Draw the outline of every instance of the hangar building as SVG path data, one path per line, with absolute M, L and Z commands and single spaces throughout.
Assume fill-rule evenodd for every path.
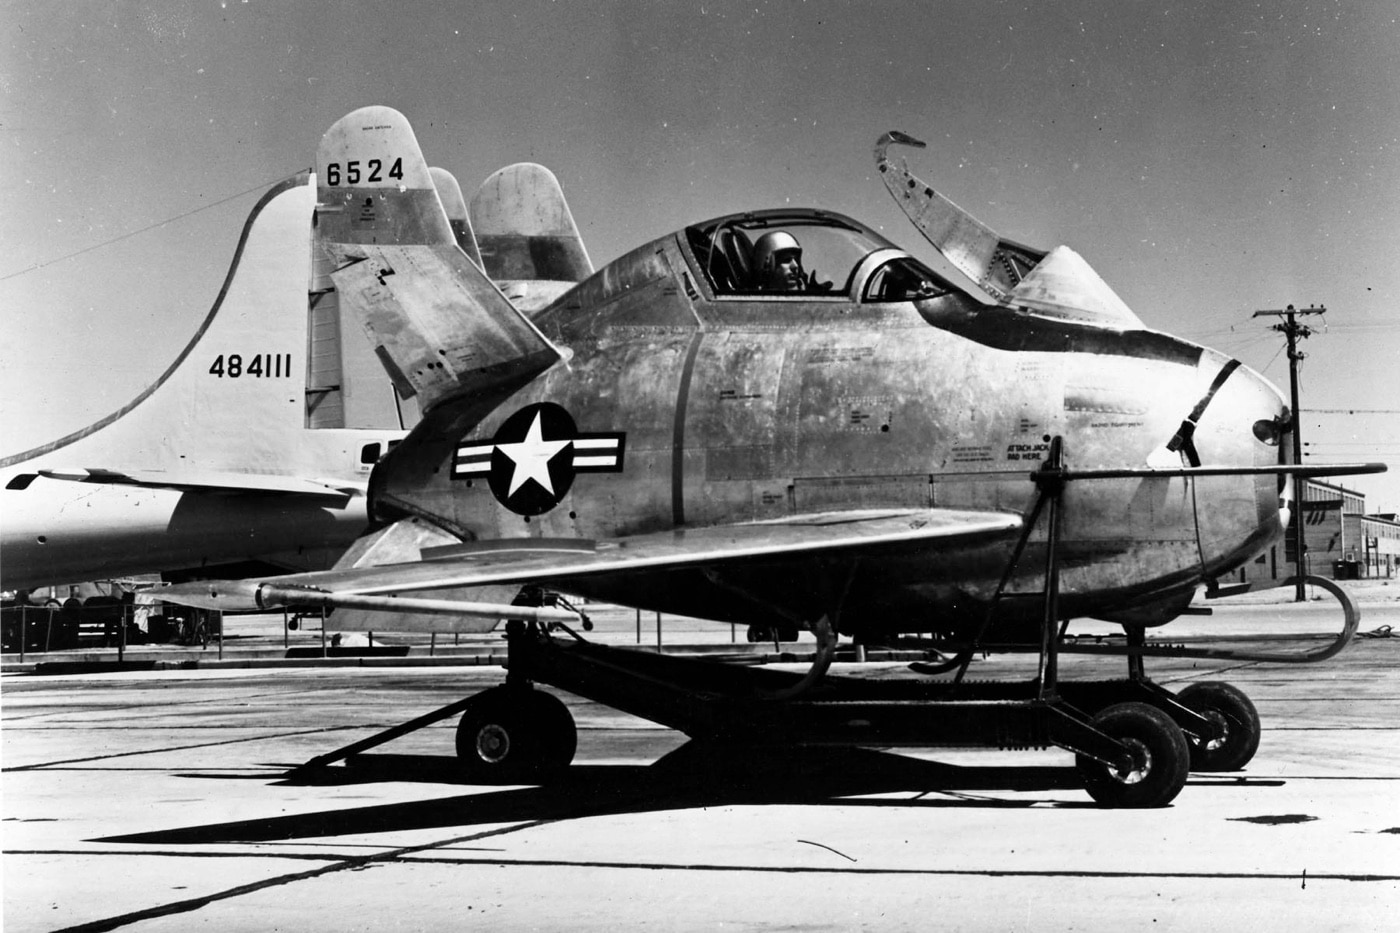
M 1396 513 L 1366 515 L 1364 494 L 1319 480 L 1308 480 L 1305 485 L 1301 518 L 1304 523 L 1304 554 L 1307 574 L 1335 579 L 1390 578 L 1400 571 L 1400 518 Z M 1295 531 L 1291 523 L 1284 541 L 1272 547 L 1239 573 L 1241 580 L 1284 579 L 1293 573 Z M 1295 514 L 1290 522 L 1296 522 L 1301 517 Z

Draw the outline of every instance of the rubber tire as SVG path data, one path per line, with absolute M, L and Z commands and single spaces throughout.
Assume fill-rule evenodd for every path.
M 1090 796 L 1102 806 L 1114 808 L 1155 808 L 1167 806 L 1184 787 L 1189 771 L 1190 749 L 1184 733 L 1166 713 L 1144 703 L 1131 702 L 1112 705 L 1097 714 L 1091 723 L 1100 731 L 1135 748 L 1141 757 L 1139 768 L 1128 775 L 1122 775 L 1113 768 L 1083 754 L 1076 756 L 1077 769 Z
M 1218 682 L 1191 683 L 1176 695 L 1179 702 L 1190 709 L 1224 724 L 1227 731 L 1224 741 L 1213 747 L 1188 736 L 1191 770 L 1201 772 L 1227 772 L 1241 770 L 1254 757 L 1259 745 L 1261 733 L 1260 720 L 1255 706 L 1243 692 L 1228 683 Z
M 746 640 L 750 643 L 760 643 L 774 641 L 773 632 L 770 627 L 761 625 L 749 625 L 746 631 Z
M 577 747 L 577 729 L 573 718 L 567 706 L 554 695 L 538 690 L 531 690 L 527 695 L 526 713 L 540 740 L 536 748 L 539 759 L 536 764 L 539 774 L 544 777 L 556 776 L 571 764 Z
M 536 690 L 500 686 L 477 695 L 463 713 L 456 734 L 456 750 L 466 777 L 475 783 L 536 783 L 555 776 L 569 765 L 576 749 L 577 734 L 573 719 L 566 706 L 555 696 Z

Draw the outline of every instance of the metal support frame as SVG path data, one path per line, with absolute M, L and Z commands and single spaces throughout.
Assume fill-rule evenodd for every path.
M 1047 458 L 1035 479 L 1041 498 L 1047 502 L 1047 539 L 1043 609 L 1041 631 L 1041 653 L 1038 666 L 1037 685 L 1038 698 L 1045 700 L 1054 697 L 1058 674 L 1058 646 L 1064 632 L 1060 625 L 1058 601 L 1059 589 L 1059 570 L 1058 555 L 1061 503 L 1064 487 L 1062 438 L 1057 435 L 1052 440 Z
M 1214 738 L 1216 725 L 1146 678 L 1140 653 L 1130 654 L 1128 678 L 1119 681 L 1059 683 L 1058 654 L 1067 621 L 1059 617 L 1059 543 L 1062 496 L 1066 484 L 1061 437 L 1053 438 L 1046 462 L 1034 476 L 1039 494 L 970 649 L 958 657 L 959 669 L 952 681 L 880 681 L 759 669 L 590 643 L 562 625 L 514 620 L 507 623 L 507 685 L 526 688 L 540 682 L 683 732 L 695 739 L 739 743 L 781 743 L 806 746 L 981 746 L 1007 749 L 1059 747 L 1126 771 L 1134 759 L 1129 748 L 1092 725 L 1093 713 L 1121 701 L 1145 702 L 1166 712 L 1184 731 L 1199 738 Z M 1047 519 L 1045 578 L 1037 675 L 1030 683 L 971 684 L 962 682 L 972 653 L 979 648 L 1042 511 Z M 473 696 L 301 765 L 297 772 L 331 764 L 467 709 Z M 1129 645 L 1143 645 L 1142 629 L 1129 629 Z
M 1008 597 L 1006 589 L 1043 512 L 1047 511 L 1047 528 L 1044 589 L 1041 595 L 1043 607 L 1040 641 L 1040 657 L 1037 669 L 1037 697 L 1044 700 L 1053 696 L 1058 674 L 1058 647 L 1065 630 L 1060 624 L 1058 603 L 1059 587 L 1058 547 L 1059 543 L 1061 500 L 1066 483 L 1063 462 L 1063 438 L 1057 435 L 1052 439 L 1046 460 L 1033 476 L 1038 492 L 1030 514 L 989 602 L 981 623 L 969 647 L 958 655 L 959 666 L 953 682 L 961 684 L 973 656 L 981 649 L 1001 600 Z
M 1120 767 L 1128 754 L 1124 746 L 1090 725 L 1091 716 L 1059 696 L 1041 699 L 1035 683 L 961 685 L 947 682 L 877 681 L 828 675 L 816 689 L 783 699 L 783 694 L 803 680 L 803 675 L 599 645 L 581 640 L 563 642 L 537 626 L 520 626 L 508 632 L 510 675 L 549 685 L 672 728 L 700 740 L 742 744 L 777 743 L 807 746 L 983 746 L 1011 749 L 1062 747 Z M 1078 691 L 1094 710 L 1095 693 Z M 1147 700 L 1150 695 L 1138 689 L 1131 698 Z
M 354 755 L 428 726 L 463 711 L 475 697 L 467 697 L 439 709 L 336 750 L 313 758 L 286 773 L 289 778 L 298 777 L 346 759 Z

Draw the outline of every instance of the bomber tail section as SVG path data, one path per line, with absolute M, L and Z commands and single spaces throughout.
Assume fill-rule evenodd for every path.
M 332 274 L 342 305 L 358 318 L 401 394 L 418 397 L 425 413 L 447 400 L 471 396 L 505 396 L 559 360 L 558 351 L 519 311 L 459 247 L 433 178 L 406 117 L 391 108 L 375 106 L 357 110 L 338 121 L 323 137 L 317 156 L 318 200 L 315 228 L 324 248 L 334 257 L 336 268 Z
M 150 572 L 213 574 L 218 567 L 250 561 L 306 569 L 328 565 L 366 523 L 365 491 L 374 459 L 402 433 L 390 426 L 359 430 L 322 429 L 315 421 L 317 341 L 309 338 L 320 309 L 313 282 L 311 228 L 316 192 L 309 172 L 276 185 L 256 204 L 243 229 L 229 273 L 213 305 L 174 362 L 140 395 L 105 418 L 53 442 L 0 459 L 0 571 L 7 589 Z M 343 393 L 359 374 L 342 368 L 334 381 Z M 377 364 L 370 389 L 388 386 Z
M 303 430 L 307 335 L 307 289 L 310 273 L 310 219 L 316 193 L 305 173 L 273 187 L 254 208 L 242 232 L 229 273 L 214 304 L 177 358 L 150 386 L 128 404 L 95 423 L 45 445 L 0 459 L 0 468 L 25 464 L 47 469 L 143 471 L 188 479 L 208 470 L 223 474 L 287 472 L 291 433 Z

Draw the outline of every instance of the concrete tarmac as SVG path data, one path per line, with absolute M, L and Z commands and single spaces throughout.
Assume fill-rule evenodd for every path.
M 399 739 L 313 780 L 289 781 L 284 772 L 296 764 L 500 682 L 503 672 L 492 666 L 298 667 L 218 667 L 60 676 L 11 673 L 2 678 L 4 930 L 180 930 L 694 929 L 1203 930 L 1395 930 L 1400 912 L 1400 639 L 1371 636 L 1321 665 L 1295 666 L 1179 660 L 1149 660 L 1151 676 L 1174 689 L 1196 680 L 1229 680 L 1251 696 L 1264 720 L 1260 753 L 1238 774 L 1194 774 L 1170 808 L 1141 811 L 1101 809 L 1090 800 L 1065 752 L 929 751 L 774 752 L 722 763 L 696 756 L 679 734 L 565 694 L 580 731 L 576 760 L 562 782 L 542 788 L 466 785 L 454 770 L 452 720 Z M 1257 624 L 1309 628 L 1297 610 L 1273 605 L 1181 623 L 1233 634 Z M 1380 636 L 1400 618 L 1400 602 L 1388 596 L 1365 602 L 1362 630 Z M 978 678 L 1023 677 L 1034 658 L 997 655 L 974 666 Z M 1119 661 L 1067 655 L 1065 678 L 1117 675 Z M 871 676 L 893 676 L 902 664 L 866 666 Z

